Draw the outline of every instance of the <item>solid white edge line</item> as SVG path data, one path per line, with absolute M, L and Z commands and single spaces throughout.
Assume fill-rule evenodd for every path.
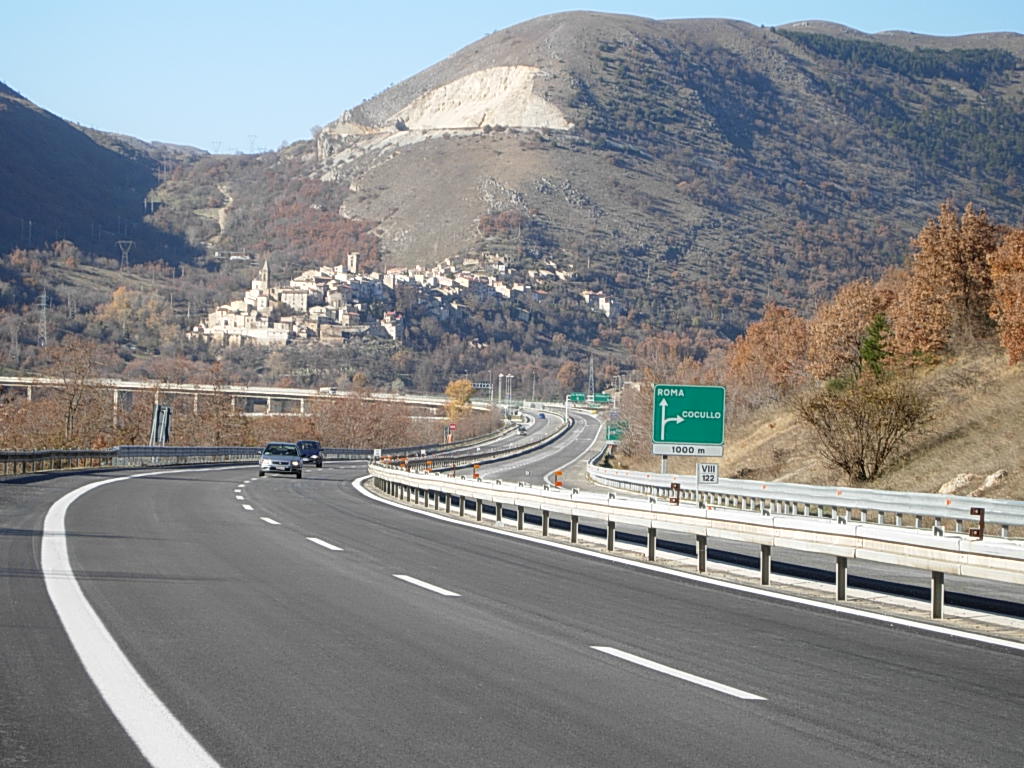
M 321 539 L 314 537 L 306 537 L 307 540 L 324 548 L 333 551 L 344 551 L 342 548 Z
M 373 476 L 366 475 L 352 481 L 353 486 L 366 497 L 387 505 L 456 525 L 460 525 L 491 534 L 505 536 L 631 567 L 760 597 L 814 608 L 823 611 L 852 616 L 926 632 L 1024 652 L 1024 643 L 934 625 L 910 619 L 867 611 L 743 585 L 676 570 L 646 562 L 631 560 L 604 553 L 576 547 L 570 544 L 520 534 L 513 530 L 483 526 L 471 521 L 448 517 L 442 514 L 409 506 L 375 494 L 364 488 L 361 484 Z
M 393 574 L 395 578 L 416 586 L 436 593 L 448 597 L 460 597 L 460 594 L 448 590 L 410 576 L 401 574 Z
M 75 577 L 68 553 L 65 520 L 70 505 L 83 495 L 100 486 L 131 479 L 185 471 L 216 471 L 224 468 L 199 470 L 175 470 L 145 473 L 109 479 L 88 484 L 66 494 L 51 505 L 44 518 L 41 546 L 41 567 L 46 588 L 55 610 L 84 668 L 113 714 L 153 768 L 178 768 L 185 765 L 197 768 L 220 768 L 218 764 L 194 738 L 141 677 L 89 603 Z
M 765 698 L 712 680 L 694 675 L 611 647 L 603 646 L 591 646 L 592 649 L 669 676 L 720 692 L 740 699 L 749 700 L 765 701 Z
M 271 518 L 267 517 L 261 517 L 259 518 L 268 524 L 276 526 L 281 524 L 281 523 Z

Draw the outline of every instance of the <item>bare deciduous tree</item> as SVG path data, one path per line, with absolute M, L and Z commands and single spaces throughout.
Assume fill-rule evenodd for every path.
M 796 412 L 800 419 L 813 430 L 818 440 L 819 451 L 825 460 L 846 472 L 851 482 L 862 482 L 879 476 L 904 447 L 908 438 L 927 423 L 931 415 L 931 399 L 908 380 L 881 381 L 869 375 L 844 388 L 823 388 L 802 398 L 796 403 Z

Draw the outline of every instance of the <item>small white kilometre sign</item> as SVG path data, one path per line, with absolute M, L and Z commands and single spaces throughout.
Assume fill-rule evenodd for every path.
M 719 465 L 715 463 L 708 463 L 698 462 L 696 466 L 696 470 L 698 477 L 698 481 L 700 485 L 715 484 L 719 483 Z

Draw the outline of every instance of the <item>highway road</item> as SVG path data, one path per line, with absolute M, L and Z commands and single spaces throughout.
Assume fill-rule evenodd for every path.
M 783 603 L 623 565 L 515 535 L 449 522 L 367 498 L 352 485 L 366 468 L 341 462 L 305 472 L 302 480 L 257 476 L 254 468 L 157 472 L 98 485 L 71 502 L 59 526 L 62 495 L 117 474 L 22 477 L 0 483 L 0 615 L 4 642 L 0 670 L 0 766 L 624 766 L 1021 766 L 1024 762 L 1024 655 L 1009 650 Z

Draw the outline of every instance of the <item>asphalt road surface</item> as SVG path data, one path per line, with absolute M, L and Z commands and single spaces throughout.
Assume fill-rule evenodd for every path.
M 0 483 L 0 626 L 4 627 L 0 683 L 0 766 L 11 766 L 512 766 L 1024 766 L 1024 654 L 738 593 L 416 513 L 364 497 L 351 484 L 366 468 L 353 464 L 330 464 L 293 478 L 257 476 L 254 468 L 166 472 L 101 484 L 71 502 L 60 528 L 52 504 L 70 490 L 117 475 L 30 477 Z

